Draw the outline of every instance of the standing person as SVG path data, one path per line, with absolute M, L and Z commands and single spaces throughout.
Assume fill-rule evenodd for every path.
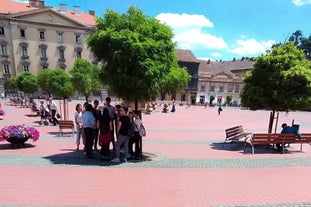
M 141 159 L 141 149 L 142 138 L 139 133 L 139 130 L 141 126 L 142 122 L 140 118 L 141 114 L 141 112 L 135 110 L 133 114 L 134 116 L 134 141 L 135 147 L 134 160 Z
M 56 117 L 57 109 L 57 105 L 55 101 L 54 101 L 52 97 L 50 97 L 49 100 L 49 110 L 51 114 L 53 123 L 53 124 L 55 127 L 58 123 L 58 121 Z
M 220 102 L 218 105 L 218 114 L 219 116 L 222 110 L 223 112 L 222 105 Z
M 128 151 L 131 156 L 131 159 L 135 158 L 134 157 L 133 144 L 135 143 L 134 130 L 135 132 L 134 119 L 134 114 L 133 112 L 129 112 L 128 115 L 130 119 L 130 131 L 129 135 L 130 135 L 128 146 L 129 150 L 128 148 Z
M 83 116 L 82 110 L 83 112 L 82 106 L 81 104 L 77 104 L 76 107 L 76 112 L 74 114 L 75 123 L 76 127 L 76 143 L 77 147 L 76 150 L 79 150 L 80 140 L 82 136 L 83 145 L 85 146 L 85 138 L 83 124 Z
M 104 160 L 108 160 L 110 152 L 109 146 L 113 136 L 113 133 L 112 128 L 113 130 L 112 124 L 112 120 L 111 120 L 109 115 L 109 111 L 107 107 L 104 107 L 103 110 L 101 110 L 98 116 L 97 127 L 99 130 L 99 144 L 101 147 L 101 149 L 100 154 L 102 155 L 102 159 Z
M 106 97 L 105 102 L 106 100 L 105 106 L 108 109 L 110 118 L 112 122 L 112 128 L 113 126 L 112 133 L 113 133 L 111 143 L 112 141 L 113 149 L 114 151 L 115 149 L 115 137 L 116 121 L 116 111 L 115 107 L 111 105 L 111 99 L 110 97 Z
M 92 149 L 94 141 L 94 134 L 95 124 L 96 126 L 95 118 L 92 111 L 93 111 L 93 106 L 90 104 L 86 104 L 85 109 L 82 116 L 83 122 L 84 131 L 85 139 L 85 153 L 88 159 L 89 158 L 94 158 L 93 156 Z
M 99 127 L 98 129 L 97 124 L 94 130 L 94 143 L 93 145 L 94 151 L 98 151 L 97 145 L 98 143 Z M 93 105 L 93 114 L 95 118 L 95 122 L 97 123 L 98 117 L 98 112 L 99 114 L 98 108 L 99 102 L 98 100 L 94 100 Z
M 44 124 L 43 120 L 45 120 L 46 123 L 49 124 L 47 110 L 45 106 L 44 105 L 44 101 L 42 100 L 41 99 L 39 108 L 40 118 L 40 125 L 43 126 L 44 126 Z
M 117 123 L 117 141 L 115 144 L 115 158 L 112 160 L 110 161 L 117 163 L 121 162 L 120 161 L 120 150 L 122 144 L 124 148 L 124 156 L 123 161 L 125 162 L 127 161 L 128 151 L 129 132 L 130 130 L 130 119 L 127 115 L 127 108 L 125 107 L 121 107 L 119 111 L 120 111 L 120 115 L 119 119 Z
M 171 112 L 175 112 L 176 111 L 175 106 L 175 100 L 173 99 Z

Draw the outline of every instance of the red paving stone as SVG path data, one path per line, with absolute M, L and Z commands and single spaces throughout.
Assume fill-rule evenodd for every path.
M 0 205 L 59 206 L 77 205 L 98 206 L 131 206 L 135 207 L 172 206 L 188 206 L 239 205 L 311 202 L 310 194 L 311 190 L 311 167 L 307 166 L 295 167 L 269 167 L 269 162 L 266 167 L 246 168 L 219 168 L 215 167 L 207 168 L 169 168 L 125 167 L 121 165 L 117 168 L 113 167 L 64 165 L 34 166 L 30 165 L 16 166 L 12 163 L 0 163 L 0 183 L 2 191 L 0 195 Z M 271 158 L 275 159 L 292 158 L 311 158 L 311 150 L 309 145 L 304 145 L 304 151 L 281 154 L 270 152 L 255 154 L 243 154 L 241 146 L 234 150 L 233 144 L 229 144 L 223 150 L 213 148 L 211 144 L 224 142 L 224 129 L 241 123 L 248 132 L 266 132 L 269 115 L 269 111 L 253 111 L 225 108 L 222 114 L 218 116 L 215 108 L 193 107 L 187 108 L 177 106 L 175 113 L 164 114 L 159 112 L 142 116 L 147 132 L 143 151 L 154 154 L 162 159 L 187 159 L 191 160 L 236 159 L 241 160 Z M 42 139 L 34 143 L 35 147 L 16 149 L 12 149 L 5 143 L 1 143 L 0 156 L 6 156 L 10 155 L 43 157 L 71 153 L 75 148 L 75 139 L 70 137 L 56 138 L 59 128 L 52 126 L 38 127 L 42 136 L 49 139 Z M 14 106 L 4 106 L 9 115 L 0 123 L 0 127 L 8 123 L 24 123 L 35 126 L 39 117 L 28 117 L 23 115 L 29 113 L 29 109 L 18 108 Z M 301 124 L 301 132 L 311 132 L 311 125 L 310 112 L 290 112 L 289 116 L 280 115 L 279 125 L 283 122 L 291 123 L 292 119 Z M 71 115 L 77 101 L 70 104 Z M 79 155 L 82 153 L 77 153 L 77 159 L 86 159 Z M 294 145 L 292 149 L 297 150 L 300 145 Z

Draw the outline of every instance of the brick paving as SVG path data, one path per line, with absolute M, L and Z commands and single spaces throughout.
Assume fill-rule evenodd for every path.
M 250 111 L 224 107 L 223 113 L 218 117 L 216 108 L 193 107 L 177 106 L 175 113 L 161 113 L 159 109 L 151 114 L 143 116 L 144 125 L 147 129 L 147 136 L 144 140 L 143 149 L 145 157 L 143 161 L 118 164 L 101 161 L 96 153 L 97 160 L 90 160 L 85 158 L 82 151 L 75 151 L 75 139 L 68 134 L 64 137 L 58 137 L 58 128 L 53 126 L 38 127 L 39 117 L 31 117 L 30 109 L 13 106 L 4 106 L 8 115 L 0 122 L 0 126 L 23 123 L 37 127 L 41 134 L 39 141 L 34 143 L 28 142 L 26 147 L 17 149 L 4 142 L 0 143 L 0 183 L 1 187 L 0 206 L 55 206 L 150 207 L 166 206 L 181 207 L 197 206 L 228 207 L 304 207 L 311 206 L 310 188 L 311 184 L 311 147 L 307 144 L 303 144 L 303 152 L 299 152 L 300 146 L 296 144 L 292 144 L 287 153 L 281 154 L 265 147 L 260 147 L 255 149 L 256 154 L 252 155 L 250 149 L 244 154 L 244 142 L 230 143 L 221 148 L 224 138 L 224 129 L 241 123 L 247 132 L 267 132 L 269 111 Z M 311 132 L 311 125 L 310 112 L 290 112 L 288 116 L 280 112 L 278 132 L 282 122 L 291 123 L 293 119 L 300 124 L 301 132 Z M 77 101 L 72 101 L 70 105 L 70 114 L 72 118 L 74 108 Z

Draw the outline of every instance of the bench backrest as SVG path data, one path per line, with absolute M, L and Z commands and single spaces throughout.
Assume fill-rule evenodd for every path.
M 296 135 L 294 134 L 275 133 L 274 133 L 254 133 L 252 136 L 252 143 L 255 144 L 271 144 L 288 143 L 294 143 L 298 139 Z
M 240 134 L 244 133 L 242 125 L 238 125 L 240 126 L 236 126 L 231 128 L 225 129 L 226 137 L 228 138 L 236 136 Z
M 62 128 L 70 128 L 74 127 L 74 122 L 71 120 L 59 120 L 59 127 Z

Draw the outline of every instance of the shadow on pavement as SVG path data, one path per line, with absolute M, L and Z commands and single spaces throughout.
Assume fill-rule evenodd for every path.
M 32 148 L 36 146 L 31 144 L 25 143 L 24 145 L 20 146 L 18 146 L 14 145 L 14 146 L 9 143 L 5 143 L 7 144 L 1 144 L 0 146 L 0 150 L 12 150 L 26 148 Z
M 93 152 L 94 158 L 95 159 L 90 159 L 85 156 L 83 150 L 79 150 L 79 151 L 71 149 L 63 149 L 61 150 L 66 152 L 60 154 L 56 154 L 44 157 L 43 158 L 48 160 L 54 164 L 57 165 L 69 165 L 90 166 L 114 166 L 119 165 L 124 163 L 125 162 L 118 163 L 114 163 L 110 161 L 113 157 L 113 152 L 111 152 L 111 154 L 108 160 L 101 160 L 101 155 L 97 152 Z M 155 156 L 154 154 L 148 153 L 143 153 L 143 158 L 140 160 L 128 160 L 127 164 L 128 163 L 138 163 L 142 162 L 151 161 Z

